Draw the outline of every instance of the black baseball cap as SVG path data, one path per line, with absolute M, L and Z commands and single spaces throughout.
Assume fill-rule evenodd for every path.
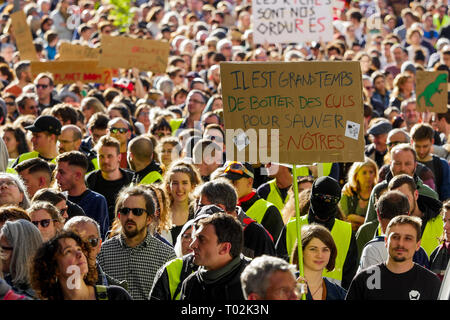
M 48 115 L 42 115 L 37 118 L 32 125 L 25 127 L 26 130 L 30 130 L 32 132 L 47 132 L 51 134 L 60 135 L 61 133 L 61 128 L 62 126 L 60 122 L 56 117 Z

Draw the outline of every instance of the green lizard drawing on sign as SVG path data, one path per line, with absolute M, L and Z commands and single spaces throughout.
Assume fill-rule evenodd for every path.
M 434 107 L 434 105 L 431 101 L 431 98 L 434 94 L 443 92 L 442 91 L 442 89 L 439 89 L 440 84 L 445 83 L 447 83 L 447 74 L 440 74 L 435 78 L 437 79 L 428 85 L 427 85 L 423 92 L 418 96 L 417 101 L 420 107 L 420 99 L 424 97 L 425 103 L 426 107 Z

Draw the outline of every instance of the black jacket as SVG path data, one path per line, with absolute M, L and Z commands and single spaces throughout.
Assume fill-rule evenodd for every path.
M 181 292 L 181 300 L 196 301 L 214 301 L 219 302 L 228 301 L 245 300 L 241 286 L 240 275 L 251 260 L 242 255 L 234 259 L 226 266 L 220 270 L 212 271 L 205 271 L 202 267 L 183 281 Z M 210 272 L 220 272 L 226 270 L 220 277 L 218 277 L 213 281 L 209 281 L 207 274 Z

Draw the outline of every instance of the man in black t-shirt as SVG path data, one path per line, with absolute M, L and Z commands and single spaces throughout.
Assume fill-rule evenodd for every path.
M 98 161 L 100 169 L 89 173 L 86 177 L 86 183 L 88 188 L 103 195 L 106 199 L 108 207 L 109 219 L 111 225 L 115 217 L 115 203 L 117 195 L 122 188 L 129 185 L 132 182 L 133 172 L 120 168 L 121 155 L 120 152 L 120 143 L 113 137 L 107 135 L 100 138 L 96 147 L 98 156 Z
M 421 242 L 421 222 L 420 218 L 406 215 L 400 215 L 391 220 L 386 230 L 386 236 L 385 240 L 388 251 L 388 258 L 386 262 L 378 264 L 363 270 L 354 277 L 347 293 L 346 300 L 436 300 L 438 296 L 441 283 L 438 277 L 432 272 L 424 268 L 413 262 L 414 253 L 420 248 Z

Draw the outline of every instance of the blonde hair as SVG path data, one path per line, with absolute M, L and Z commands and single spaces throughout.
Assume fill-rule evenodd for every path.
M 362 162 L 357 162 L 353 163 L 348 173 L 348 177 L 347 184 L 351 187 L 352 191 L 357 192 L 360 188 L 359 182 L 357 180 L 357 175 L 360 170 L 365 166 L 369 166 L 373 168 L 375 172 L 373 183 L 374 186 L 377 183 L 378 179 L 378 167 L 376 163 L 371 159 L 367 157 L 364 158 L 366 159 Z

